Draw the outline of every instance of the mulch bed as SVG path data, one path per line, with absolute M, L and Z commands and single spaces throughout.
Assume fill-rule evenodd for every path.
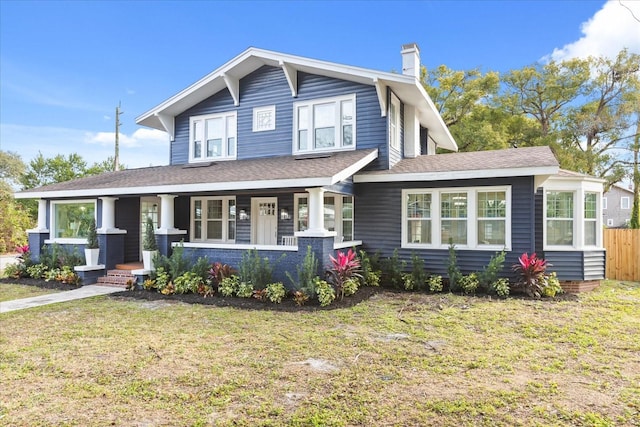
M 46 281 L 41 279 L 25 278 L 16 279 L 12 278 L 0 278 L 0 283 L 25 285 L 39 287 L 39 288 L 55 290 L 61 290 L 63 291 L 76 289 L 80 286 L 71 285 L 62 283 L 54 280 Z

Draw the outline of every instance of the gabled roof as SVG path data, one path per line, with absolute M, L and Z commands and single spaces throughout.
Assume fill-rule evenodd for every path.
M 550 176 L 558 173 L 560 165 L 549 147 L 529 147 L 473 152 L 451 153 L 421 156 L 414 158 L 406 158 L 399 161 L 395 166 L 388 170 L 365 171 L 354 176 L 354 182 L 426 181 L 521 176 Z
M 49 185 L 16 193 L 15 198 L 42 198 L 91 197 L 150 194 L 204 192 L 285 188 L 298 188 L 328 186 L 345 180 L 377 158 L 378 154 L 377 149 L 348 151 L 319 155 L 271 157 L 242 160 L 163 166 L 123 170 Z
M 438 146 L 450 150 L 457 151 L 457 146 L 432 101 L 418 80 L 414 76 L 378 71 L 281 53 L 251 47 L 246 50 L 214 71 L 177 94 L 136 118 L 137 124 L 165 131 L 173 138 L 175 117 L 195 105 L 222 90 L 228 88 L 237 106 L 239 103 L 239 80 L 265 65 L 282 68 L 291 89 L 292 97 L 297 96 L 297 71 L 375 86 L 377 92 L 382 116 L 387 111 L 386 90 L 387 86 L 405 103 L 415 106 L 422 126 L 429 129 L 429 135 Z

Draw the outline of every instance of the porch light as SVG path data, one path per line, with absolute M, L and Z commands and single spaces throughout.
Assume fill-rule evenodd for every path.
M 251 219 L 250 218 L 249 214 L 247 214 L 246 210 L 242 209 L 241 209 L 239 213 L 239 220 L 243 221 Z
M 280 212 L 280 219 L 283 220 L 289 220 L 290 218 L 290 216 L 288 211 L 286 208 L 282 208 Z

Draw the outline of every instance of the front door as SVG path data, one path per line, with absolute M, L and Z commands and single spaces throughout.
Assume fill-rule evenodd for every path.
M 277 197 L 271 198 L 253 198 L 252 201 L 253 235 L 253 243 L 260 245 L 277 245 Z

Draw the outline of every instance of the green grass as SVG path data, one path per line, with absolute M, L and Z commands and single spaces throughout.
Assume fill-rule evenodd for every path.
M 53 293 L 58 291 L 46 289 L 42 289 L 37 287 L 24 285 L 9 285 L 0 283 L 0 302 L 32 297 L 42 295 Z
M 151 304 L 139 301 L 101 297 L 0 314 L 0 425 L 125 425 L 344 426 L 413 425 L 468 426 L 560 425 L 597 426 L 640 425 L 640 283 L 609 282 L 596 291 L 571 300 L 543 301 L 518 299 L 496 300 L 441 294 L 382 293 L 349 309 L 286 313 L 170 303 Z M 333 369 L 315 370 L 312 359 L 329 363 Z

